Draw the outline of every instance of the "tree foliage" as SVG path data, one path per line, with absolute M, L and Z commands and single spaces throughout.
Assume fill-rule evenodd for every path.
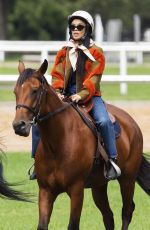
M 6 25 L 7 11 L 7 1 L 3 0 L 0 0 L 0 39 L 5 39 L 6 35 Z
M 107 0 L 103 1 L 93 0 L 74 0 L 73 4 L 70 0 L 25 0 L 27 1 L 21 0 L 5 0 L 5 2 L 10 2 L 10 3 L 7 27 L 8 35 L 7 39 L 30 40 L 64 40 L 66 35 L 67 19 L 68 15 L 77 10 L 86 10 L 90 12 L 93 16 L 97 13 L 101 15 L 104 27 L 109 19 L 114 18 L 120 18 L 123 22 L 124 30 L 130 32 L 133 28 L 133 15 L 138 13 L 141 17 L 143 23 L 145 21 L 149 22 L 150 18 L 149 14 L 150 8 L 149 0 L 143 0 L 145 1 L 137 0 Z

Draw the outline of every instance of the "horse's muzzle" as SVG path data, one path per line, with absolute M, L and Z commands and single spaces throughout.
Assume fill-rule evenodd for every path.
M 15 132 L 15 134 L 26 137 L 29 136 L 31 125 L 31 123 L 26 122 L 22 120 L 18 121 L 14 121 L 13 124 L 13 128 Z

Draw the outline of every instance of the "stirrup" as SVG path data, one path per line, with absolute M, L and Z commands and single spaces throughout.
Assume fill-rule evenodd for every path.
M 114 168 L 117 174 L 117 178 L 118 177 L 121 175 L 121 171 L 117 164 L 111 159 L 110 158 L 110 162 Z
M 32 180 L 36 179 L 36 175 L 34 167 L 34 163 L 29 169 L 28 171 L 29 179 Z M 31 169 L 33 168 L 33 171 L 31 173 Z
M 108 170 L 106 164 L 104 167 L 104 174 L 105 178 L 109 181 L 110 180 L 114 180 L 118 178 L 121 174 L 121 171 L 117 164 L 111 159 L 109 159 L 109 162 L 111 165 Z M 108 172 L 112 169 L 112 175 L 110 176 L 108 176 Z M 113 176 L 113 172 L 114 170 L 114 174 Z

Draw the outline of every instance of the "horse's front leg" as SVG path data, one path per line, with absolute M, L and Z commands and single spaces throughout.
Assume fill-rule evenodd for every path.
M 39 222 L 37 230 L 48 230 L 48 226 L 50 219 L 51 214 L 53 209 L 53 204 L 56 198 L 56 196 L 54 196 L 48 188 L 40 188 L 39 191 Z
M 71 186 L 68 193 L 70 197 L 71 201 L 71 205 L 70 218 L 68 228 L 68 230 L 79 230 L 79 226 L 81 213 L 82 209 L 84 194 L 84 186 L 83 182 L 78 182 Z

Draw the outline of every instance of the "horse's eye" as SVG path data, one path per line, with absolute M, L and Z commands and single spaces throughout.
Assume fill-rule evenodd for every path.
M 37 89 L 33 89 L 32 92 L 32 94 L 36 94 L 38 90 Z

